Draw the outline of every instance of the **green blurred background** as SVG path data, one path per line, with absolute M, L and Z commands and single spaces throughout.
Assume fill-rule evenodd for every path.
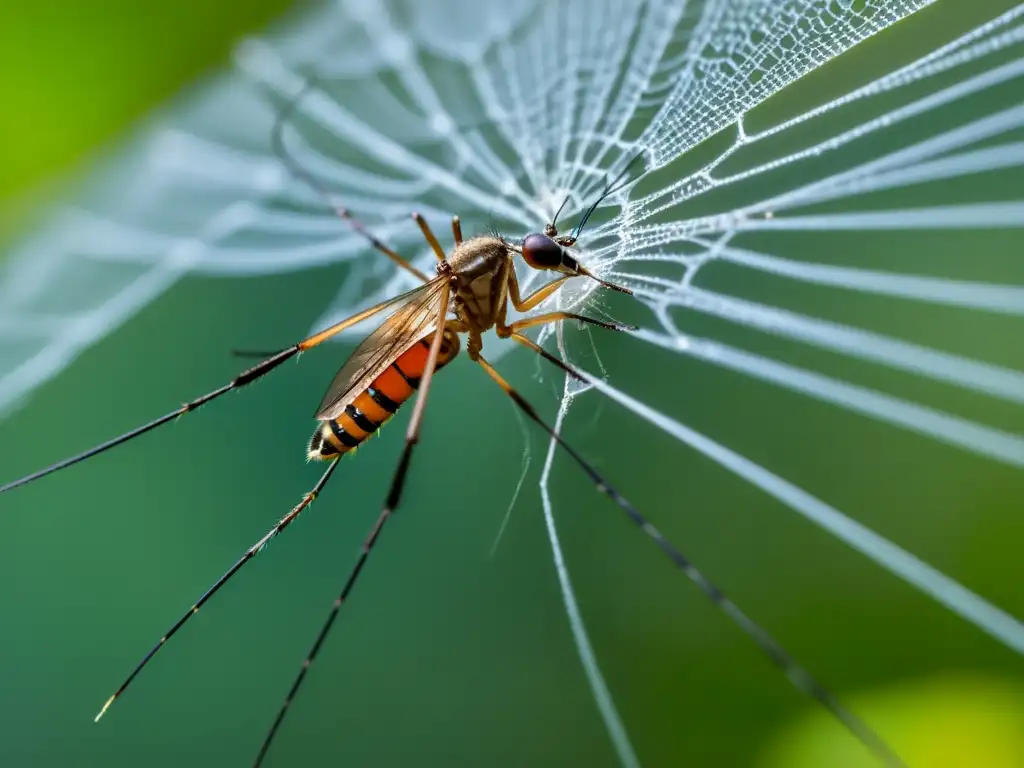
M 5 615 L 0 627 L 0 765 L 9 766 L 248 765 L 380 505 L 400 443 L 406 413 L 344 467 L 309 516 L 247 567 L 165 650 L 98 727 L 91 716 L 151 644 L 319 475 L 302 460 L 312 407 L 347 350 L 334 346 L 171 428 L 2 499 L 0 570 Z M 531 432 L 532 464 L 505 536 L 492 559 L 488 554 L 522 467 L 524 440 L 512 408 L 462 359 L 438 379 L 404 506 L 387 531 L 276 743 L 269 765 L 613 766 L 615 759 L 574 652 L 546 539 L 536 482 L 546 444 Z M 1024 666 L 1020 658 L 745 483 L 591 393 L 574 406 L 566 432 L 579 448 L 796 657 L 873 723 L 916 766 L 1024 766 Z M 805 699 L 561 458 L 556 460 L 552 492 L 567 558 L 596 652 L 643 764 L 649 766 L 872 766 L 849 736 Z M 773 387 L 626 339 L 596 337 L 611 381 L 849 513 L 1017 616 L 1024 616 L 1022 472 Z M 0 124 L 0 188 L 8 233 L 24 228 L 60 173 L 187 82 L 224 62 L 235 37 L 261 27 L 287 4 L 274 0 L 232 6 L 185 0 L 151 7 L 109 0 L 84 4 L 57 2 L 0 6 L 0 85 L 7 116 Z M 4 481 L 139 423 L 233 376 L 232 347 L 278 347 L 303 334 L 335 294 L 344 266 L 268 278 L 185 280 L 86 354 L 1 425 Z M 715 286 L 1021 369 L 1020 321 L 884 301 L 722 270 L 708 277 Z M 1019 409 L 689 316 L 684 328 L 942 407 L 1014 433 L 1024 431 Z M 1021 250 L 1013 233 L 898 234 L 874 259 L 920 272 L 993 249 L 987 280 L 1021 280 L 1020 266 L 997 253 Z M 946 0 L 854 53 L 880 71 L 902 46 L 927 51 L 1008 5 Z M 501 367 L 552 418 L 561 380 L 518 354 Z M 805 86 L 809 105 L 848 86 L 855 66 Z M 1012 178 L 960 180 L 966 195 L 1008 190 Z M 814 247 L 857 252 L 862 244 L 836 237 Z M 572 331 L 582 364 L 597 368 L 587 343 Z M 625 319 L 631 308 L 615 298 L 609 308 Z

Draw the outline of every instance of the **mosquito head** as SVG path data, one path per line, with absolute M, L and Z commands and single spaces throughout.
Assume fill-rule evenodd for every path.
M 534 269 L 556 271 L 562 274 L 574 276 L 587 276 L 607 288 L 628 294 L 633 294 L 629 289 L 610 283 L 598 277 L 581 265 L 570 252 L 567 244 L 541 233 L 531 233 L 524 238 L 520 246 L 520 251 L 527 264 Z
M 524 238 L 521 245 L 521 251 L 524 259 L 528 265 L 535 269 L 564 271 L 564 259 L 572 258 L 559 243 L 546 234 L 538 233 L 530 233 Z
M 575 245 L 591 217 L 603 201 L 630 183 L 629 173 L 643 156 L 642 151 L 637 153 L 611 182 L 607 183 L 604 189 L 595 201 L 587 207 L 579 221 L 569 234 L 560 236 L 556 221 L 571 197 L 567 195 L 551 220 L 545 227 L 543 233 L 531 233 L 524 238 L 518 249 L 529 266 L 535 269 L 556 271 L 568 275 L 581 275 L 589 277 L 607 288 L 632 295 L 631 290 L 608 282 L 598 277 L 581 265 L 570 252 Z

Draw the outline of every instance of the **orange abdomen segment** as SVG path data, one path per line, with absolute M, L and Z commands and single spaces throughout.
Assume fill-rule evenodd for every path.
M 322 422 L 310 440 L 308 455 L 310 459 L 333 460 L 353 449 L 379 429 L 418 388 L 429 355 L 430 337 L 417 342 L 377 376 L 367 389 L 356 397 L 335 420 Z M 459 352 L 459 338 L 454 332 L 446 330 L 437 363 L 438 370 L 452 360 Z

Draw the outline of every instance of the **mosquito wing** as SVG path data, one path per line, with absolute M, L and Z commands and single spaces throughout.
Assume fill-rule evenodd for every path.
M 435 330 L 443 288 L 449 277 L 440 276 L 401 297 L 406 301 L 360 344 L 334 377 L 318 408 L 315 419 L 330 420 L 336 418 L 352 400 L 368 387 L 373 380 L 408 349 Z

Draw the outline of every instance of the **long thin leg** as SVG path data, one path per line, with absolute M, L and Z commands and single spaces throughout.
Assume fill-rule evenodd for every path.
M 548 324 L 565 320 L 575 320 L 581 323 L 592 324 L 606 329 L 620 331 L 635 330 L 635 326 L 607 322 L 574 313 L 556 311 L 522 319 L 505 326 L 496 327 L 496 334 L 502 338 L 534 326 Z
M 558 358 L 528 337 L 519 333 L 512 333 L 508 336 L 522 345 L 527 347 L 546 359 L 558 365 L 571 377 L 579 381 L 584 381 L 583 377 L 567 366 Z
M 863 745 L 869 749 L 888 766 L 906 768 L 904 763 L 878 734 L 849 710 L 797 663 L 769 633 L 745 614 L 647 519 L 624 497 L 617 491 L 549 425 L 540 417 L 534 409 L 485 359 L 478 356 L 477 361 L 489 375 L 530 419 L 542 427 L 591 479 L 597 490 L 612 499 L 634 524 L 653 540 L 667 557 L 736 625 L 759 646 L 763 652 L 790 680 L 796 688 L 817 701 L 831 712 Z M 562 370 L 578 379 L 582 377 L 564 362 L 551 355 L 543 356 L 556 363 Z
M 146 655 L 110 698 L 105 703 L 94 719 L 98 722 L 115 700 L 120 697 L 141 671 L 174 634 L 229 580 L 250 560 L 256 555 L 276 536 L 298 517 L 300 513 L 312 503 L 322 490 L 338 465 L 338 461 L 334 460 L 313 487 L 293 509 L 286 515 L 265 535 L 245 552 L 225 574 L 212 585 L 190 609 L 186 611 Z
M 573 277 L 588 277 L 606 288 L 629 295 L 633 293 L 631 289 L 605 281 L 587 269 L 575 259 L 571 259 L 572 267 L 577 271 L 573 274 L 567 274 L 543 286 L 525 298 L 521 298 L 518 280 L 514 269 L 509 271 L 508 280 L 509 297 L 513 305 L 518 311 L 523 312 L 532 309 L 557 290 L 567 280 Z M 516 246 L 509 246 L 514 251 L 520 254 L 521 250 Z
M 0 487 L 0 493 L 11 490 L 104 452 L 176 419 L 235 389 L 245 386 L 259 379 L 298 353 L 311 349 L 348 328 L 403 300 L 409 294 L 404 294 L 365 310 L 276 353 L 240 374 L 227 384 L 213 391 L 203 395 L 156 419 L 78 454 L 58 462 Z
M 550 282 L 524 298 L 520 297 L 520 289 L 514 269 L 510 269 L 508 278 L 509 298 L 517 311 L 524 312 L 531 310 L 542 302 L 556 291 L 569 279 L 575 275 L 567 275 Z
M 346 221 L 360 234 L 369 241 L 374 248 L 386 256 L 401 268 L 411 273 L 423 282 L 429 281 L 428 276 L 411 264 L 403 257 L 370 233 L 360 221 L 354 218 L 348 209 L 342 206 L 333 205 L 333 209 L 336 215 Z
M 418 443 L 422 420 L 446 325 L 445 320 L 448 304 L 449 290 L 447 286 L 441 299 L 438 322 L 419 387 L 418 394 L 406 434 L 404 449 L 396 469 L 380 515 L 363 543 L 360 553 L 314 642 L 277 715 L 263 742 L 254 764 L 258 768 L 262 763 L 309 669 L 320 650 L 342 606 L 349 596 L 385 524 L 399 504 L 414 447 Z
M 337 216 L 348 223 L 358 233 L 368 240 L 372 246 L 400 267 L 414 275 L 423 282 L 427 282 L 429 278 L 400 255 L 369 232 L 362 223 L 353 216 L 347 207 L 336 204 L 333 196 L 319 179 L 301 165 L 287 149 L 284 143 L 283 130 L 288 118 L 292 115 L 304 96 L 319 83 L 311 77 L 288 105 L 278 113 L 271 134 L 271 146 L 286 168 L 297 178 L 303 181 L 320 195 Z
M 456 246 L 462 245 L 463 240 L 463 236 L 460 219 L 456 214 L 452 219 L 452 229 L 454 241 Z
M 434 252 L 438 262 L 443 262 L 446 258 L 446 254 L 433 232 L 428 223 L 420 213 L 415 212 L 411 215 L 420 228 L 425 238 L 428 242 Z

